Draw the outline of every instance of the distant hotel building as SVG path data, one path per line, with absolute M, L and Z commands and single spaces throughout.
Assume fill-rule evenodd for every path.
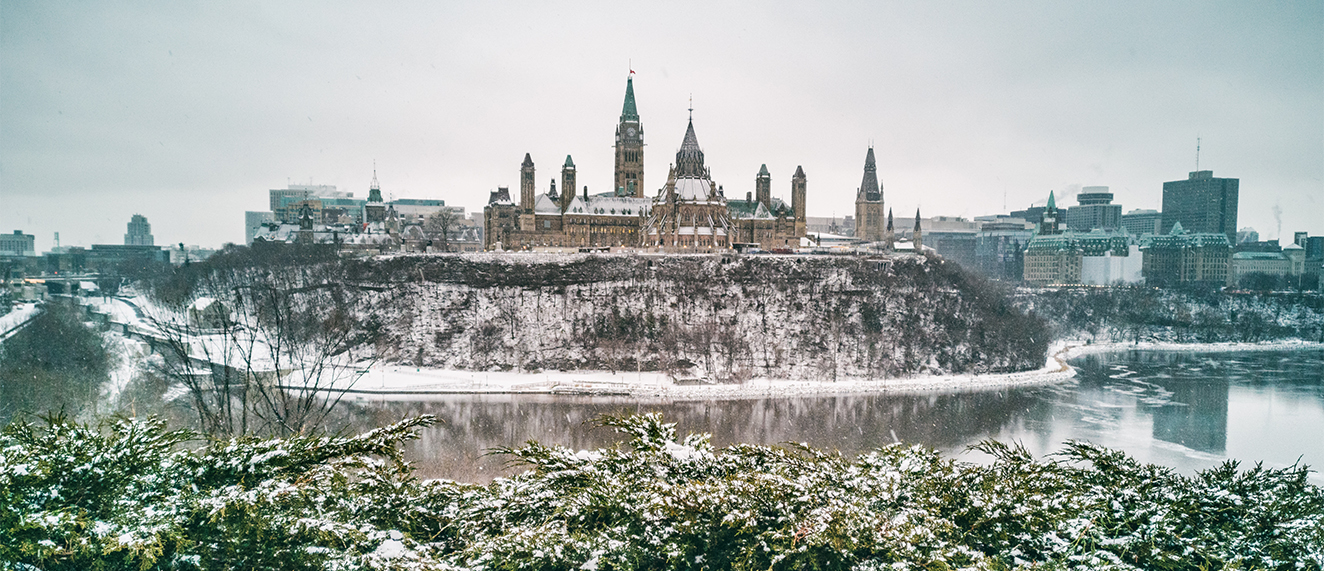
M 1039 230 L 1029 243 L 1024 256 L 1024 280 L 1031 285 L 1079 284 L 1110 285 L 1121 283 L 1136 283 L 1140 281 L 1142 264 L 1139 250 L 1133 243 L 1129 235 L 1099 228 L 1087 232 L 1061 231 L 1058 219 L 1060 214 L 1055 205 L 1054 195 L 1050 192 L 1049 201 L 1042 214 Z
M 1220 287 L 1227 284 L 1229 279 L 1231 246 L 1226 234 L 1209 232 L 1188 233 L 1181 222 L 1177 222 L 1167 234 L 1142 237 L 1140 248 L 1143 253 L 1143 272 L 1147 285 L 1160 286 L 1197 285 Z
M 1162 225 L 1160 233 L 1167 234 L 1179 223 L 1185 231 L 1193 234 L 1216 233 L 1225 235 L 1229 244 L 1235 243 L 1237 238 L 1237 221 L 1239 178 L 1214 178 L 1211 171 L 1196 171 L 1190 173 L 1187 180 L 1164 182 L 1163 188 Z
M 154 238 L 152 234 L 150 225 L 145 217 L 139 214 L 134 214 L 127 226 L 127 232 L 124 236 L 124 245 L 129 246 L 150 246 L 154 245 Z

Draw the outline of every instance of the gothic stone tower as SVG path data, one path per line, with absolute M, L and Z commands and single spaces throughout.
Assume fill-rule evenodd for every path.
M 1059 225 L 1059 211 L 1055 204 L 1054 192 L 1050 190 L 1050 194 L 1045 211 L 1043 213 L 1039 229 L 1039 234 L 1046 235 L 1053 235 L 1061 233 Z
M 806 176 L 801 166 L 797 166 L 796 171 L 792 179 L 792 206 L 795 216 L 795 237 L 801 237 L 805 236 L 807 225 L 806 202 Z
M 855 210 L 856 238 L 871 242 L 880 241 L 885 239 L 884 224 L 885 225 L 882 189 L 878 182 L 876 168 L 875 155 L 871 146 L 867 153 L 862 183 L 857 192 Z
M 385 219 L 385 207 L 376 173 L 374 168 L 372 181 L 371 182 L 367 202 L 364 207 L 365 216 L 365 222 L 383 222 Z
M 574 190 L 576 187 L 576 169 L 574 164 L 570 155 L 568 155 L 562 170 L 562 187 L 565 193 L 561 196 L 560 207 L 561 212 L 564 213 L 569 209 L 570 204 L 574 198 Z
M 618 195 L 644 198 L 643 128 L 637 111 L 631 76 L 627 78 L 627 85 L 622 114 L 616 129 L 615 156 L 615 183 L 613 189 Z
M 757 202 L 763 204 L 765 208 L 771 210 L 773 206 L 771 200 L 771 183 L 770 174 L 765 164 L 763 164 L 760 169 L 756 177 L 756 198 Z
M 524 232 L 530 232 L 534 230 L 535 218 L 534 214 L 535 196 L 535 168 L 530 156 L 527 152 L 521 167 L 521 195 L 519 217 L 520 230 Z

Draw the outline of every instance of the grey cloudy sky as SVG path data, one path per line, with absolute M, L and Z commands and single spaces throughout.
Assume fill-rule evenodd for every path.
M 1083 185 L 1110 185 L 1124 209 L 1160 207 L 1162 183 L 1194 171 L 1196 138 L 1203 139 L 1200 168 L 1242 180 L 1239 222 L 1272 237 L 1298 230 L 1324 235 L 1324 2 L 937 2 L 459 3 L 211 2 L 108 3 L 2 1 L 0 15 L 0 231 L 25 230 L 46 250 L 58 230 L 64 244 L 119 243 L 132 213 L 147 215 L 158 243 L 218 244 L 243 241 L 243 211 L 266 209 L 267 189 L 311 181 L 366 195 L 374 158 L 384 191 L 397 197 L 440 198 L 475 211 L 497 185 L 516 186 L 524 152 L 535 158 L 541 191 L 570 153 L 592 193 L 611 188 L 613 136 L 630 61 L 646 137 L 646 181 L 650 196 L 661 184 L 684 133 L 689 95 L 693 94 L 695 128 L 714 176 L 730 196 L 744 196 L 763 162 L 773 174 L 774 195 L 789 198 L 789 177 L 800 164 L 808 174 L 809 212 L 814 216 L 851 214 L 867 145 L 874 143 L 887 202 L 901 215 L 984 215 L 1022 207 Z

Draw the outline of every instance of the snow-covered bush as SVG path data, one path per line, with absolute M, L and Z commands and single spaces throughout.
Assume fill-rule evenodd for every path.
M 1324 562 L 1324 492 L 1306 482 L 1306 468 L 1240 470 L 1234 462 L 1188 477 L 1092 445 L 1072 442 L 1056 457 L 1035 460 L 1025 450 L 988 442 L 977 447 L 994 458 L 983 466 L 946 459 L 922 447 L 890 446 L 853 458 L 796 445 L 712 447 L 706 435 L 681 436 L 656 413 L 599 420 L 631 438 L 626 446 L 585 452 L 536 444 L 500 450 L 527 471 L 480 486 L 439 480 L 417 481 L 399 457 L 398 444 L 431 419 L 414 419 L 352 438 L 310 437 L 213 441 L 190 447 L 191 433 L 167 430 L 161 421 L 116 419 L 92 427 L 50 417 L 45 424 L 13 423 L 0 434 L 0 569 L 1158 569 L 1320 569 Z

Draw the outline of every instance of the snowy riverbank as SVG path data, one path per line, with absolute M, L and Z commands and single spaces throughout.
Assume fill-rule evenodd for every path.
M 1297 339 L 1287 339 L 1255 343 L 1241 342 L 1201 343 L 1145 342 L 1134 343 L 1128 342 L 1086 344 L 1082 341 L 1070 341 L 1054 347 L 1055 353 L 1065 360 L 1089 355 L 1125 351 L 1178 351 L 1198 353 L 1210 353 L 1252 351 L 1278 351 L 1324 349 L 1324 343 L 1314 342 Z
M 683 399 L 729 399 L 834 394 L 943 392 L 1058 383 L 1074 378 L 1076 372 L 1066 361 L 1086 355 L 1135 350 L 1158 351 L 1218 352 L 1313 349 L 1324 349 L 1324 344 L 1297 340 L 1251 343 L 1182 344 L 1178 343 L 1116 343 L 1082 344 L 1074 340 L 1056 342 L 1044 367 L 1037 370 L 1013 373 L 969 375 L 924 375 L 905 378 L 881 379 L 854 378 L 825 381 L 755 378 L 740 384 L 710 384 L 699 381 L 675 380 L 660 372 L 557 371 L 534 373 L 464 371 L 393 365 L 374 365 L 349 391 L 347 399 L 426 400 L 431 396 L 454 394 L 531 394 L 604 395 Z

